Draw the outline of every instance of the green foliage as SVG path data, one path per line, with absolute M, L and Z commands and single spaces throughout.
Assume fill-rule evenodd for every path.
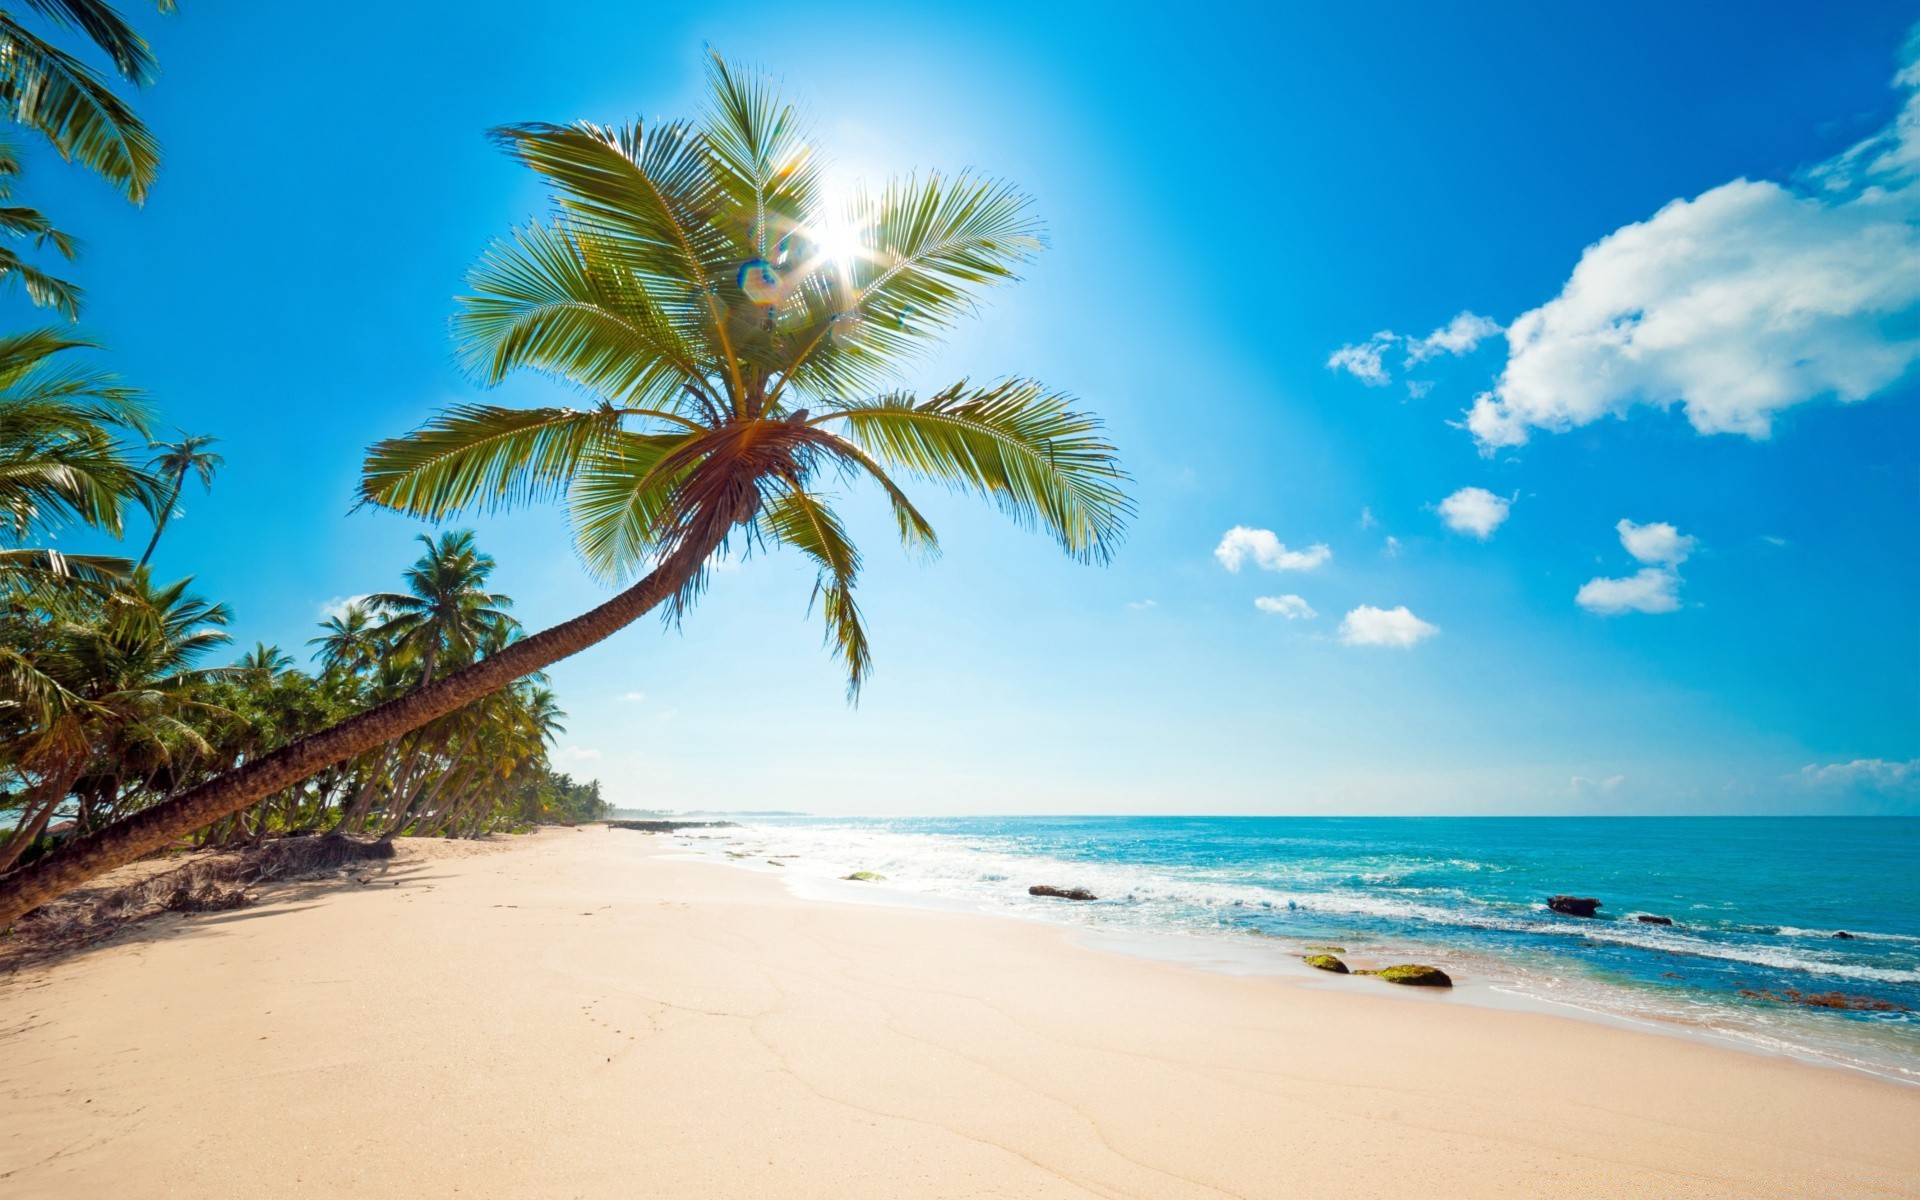
M 889 501 L 904 545 L 931 554 L 937 537 L 892 473 L 984 495 L 1021 524 L 1042 529 L 1076 558 L 1105 561 L 1133 508 L 1099 420 L 1035 381 L 1013 379 L 978 388 L 961 381 L 921 399 L 900 387 L 901 373 L 975 305 L 982 289 L 1009 281 L 1044 242 L 1026 197 L 1000 180 L 931 173 L 833 195 L 796 111 L 766 82 L 711 58 L 709 108 L 694 121 L 625 126 L 525 124 L 497 129 L 496 140 L 552 188 L 552 211 L 493 244 L 472 271 L 455 325 L 461 360 L 487 384 L 526 369 L 570 383 L 590 398 L 581 408 L 455 407 L 368 452 L 360 499 L 430 520 L 565 497 L 582 560 L 606 580 L 624 581 L 688 542 L 792 547 L 818 568 L 813 594 L 855 697 L 873 664 L 855 593 L 861 560 L 834 508 L 833 480 L 877 485 Z M 679 604 L 699 591 L 699 573 L 681 588 Z

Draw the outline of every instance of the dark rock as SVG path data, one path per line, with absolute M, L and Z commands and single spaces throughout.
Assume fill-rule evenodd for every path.
M 1556 895 L 1548 898 L 1547 905 L 1550 910 L 1561 914 L 1587 918 L 1596 917 L 1598 908 L 1602 906 L 1602 902 L 1595 898 L 1566 895 Z
M 1746 998 L 1810 1007 L 1848 1011 L 1883 1012 L 1905 1012 L 1912 1011 L 1901 1005 L 1876 997 L 1846 994 L 1837 991 L 1822 993 L 1807 993 L 1794 988 L 1787 988 L 1782 991 L 1743 989 L 1737 993 Z
M 1314 968 L 1334 973 L 1345 974 L 1349 973 L 1348 967 L 1338 958 L 1330 954 L 1314 954 L 1303 957 L 1306 964 Z
M 1093 901 L 1099 899 L 1095 894 L 1083 888 L 1068 888 L 1064 889 L 1048 885 L 1031 885 L 1027 891 L 1033 896 L 1058 898 L 1077 901 Z
M 1843 930 L 1833 932 L 1833 938 L 1845 940 L 1853 940 L 1855 936 Z
M 1635 920 L 1642 923 L 1665 926 L 1671 926 L 1675 923 L 1670 917 L 1648 914 L 1637 914 Z
M 1452 980 L 1444 971 L 1430 966 L 1411 964 L 1402 964 L 1385 968 L 1377 972 L 1379 978 L 1389 982 L 1407 986 L 1452 987 Z

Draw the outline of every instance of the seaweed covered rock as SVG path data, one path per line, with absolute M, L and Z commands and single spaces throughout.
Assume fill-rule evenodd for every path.
M 1079 901 L 1093 901 L 1099 899 L 1095 894 L 1083 888 L 1061 888 L 1048 885 L 1031 885 L 1028 890 L 1029 895 L 1040 897 L 1048 897 Z
M 1317 969 L 1342 974 L 1348 974 L 1349 970 L 1342 960 L 1332 954 L 1313 954 L 1303 957 L 1306 964 Z
M 1377 972 L 1378 977 L 1388 982 L 1408 986 L 1433 987 L 1452 987 L 1452 980 L 1444 971 L 1430 966 L 1414 964 L 1401 964 L 1385 968 Z
M 1650 914 L 1639 914 L 1634 918 L 1638 922 L 1648 924 L 1664 926 L 1672 926 L 1675 922 L 1669 917 Z
M 1568 895 L 1554 895 L 1547 900 L 1547 907 L 1554 912 L 1577 917 L 1592 918 L 1597 916 L 1597 909 L 1603 906 L 1602 901 L 1589 897 L 1579 897 Z
M 1853 940 L 1855 935 L 1843 930 L 1833 932 L 1832 937 L 1836 939 L 1849 940 Z
M 885 880 L 884 876 L 871 871 L 859 870 L 841 878 L 848 881 L 871 882 L 881 882 Z

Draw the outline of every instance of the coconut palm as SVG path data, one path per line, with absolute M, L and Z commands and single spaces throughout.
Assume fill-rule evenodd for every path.
M 157 478 L 167 481 L 168 492 L 159 506 L 151 538 L 136 566 L 147 566 L 170 518 L 173 514 L 188 474 L 196 475 L 205 490 L 210 490 L 214 472 L 225 464 L 223 457 L 206 449 L 218 441 L 215 437 L 203 435 L 185 435 L 176 443 L 156 443 L 152 448 L 161 452 L 148 465 Z
M 363 474 L 362 501 L 430 520 L 549 499 L 566 500 L 582 558 L 603 579 L 632 583 L 589 612 L 516 642 L 321 734 L 298 741 L 49 855 L 0 882 L 0 924 L 94 875 L 218 819 L 345 757 L 389 741 L 597 643 L 657 607 L 677 618 L 705 586 L 710 559 L 725 546 L 794 548 L 818 568 L 814 596 L 854 691 L 872 667 L 854 591 L 861 559 L 834 507 L 836 485 L 867 482 L 886 497 L 907 547 L 932 552 L 936 535 L 901 483 L 911 479 L 985 495 L 1019 523 L 1044 529 L 1072 556 L 1100 562 L 1111 553 L 1130 508 L 1112 446 L 1068 397 L 1029 379 L 953 383 L 924 395 L 903 388 L 899 369 L 974 306 L 979 289 L 1007 281 L 1042 244 L 1028 201 L 1006 183 L 970 175 L 918 174 L 875 189 L 831 194 L 795 114 L 766 84 L 712 60 L 711 107 L 698 121 L 647 126 L 517 125 L 496 131 L 500 143 L 553 187 L 556 211 L 494 245 L 475 269 L 456 324 L 462 356 L 488 382 L 528 369 L 568 382 L 592 398 L 582 407 L 455 406 L 412 433 L 373 446 Z
M 374 665 L 386 650 L 387 645 L 373 613 L 363 599 L 346 604 L 337 614 L 328 617 L 322 624 L 323 635 L 308 640 L 309 645 L 318 646 L 322 664 L 326 667 L 354 676 Z
M 0 115 L 41 135 L 62 157 L 93 170 L 136 203 L 142 201 L 158 172 L 159 148 L 151 133 L 104 77 L 21 21 L 16 14 L 23 8 L 33 10 L 51 31 L 76 32 L 107 55 L 118 77 L 139 87 L 153 81 L 158 69 L 149 45 L 116 9 L 103 0 L 28 0 L 0 7 Z M 0 249 L 0 278 L 20 279 L 34 303 L 58 308 L 71 318 L 78 310 L 79 290 L 27 264 L 9 249 Z M 67 259 L 73 256 L 73 244 L 34 209 L 0 207 L 0 230 L 51 244 Z M 10 144 L 0 144 L 0 183 L 8 185 L 19 172 L 19 158 Z M 173 0 L 154 0 L 161 13 L 175 11 Z
M 512 605 L 510 598 L 482 590 L 496 564 L 493 558 L 477 549 L 472 530 L 444 532 L 438 541 L 424 534 L 417 537 L 427 550 L 405 576 L 408 592 L 373 594 L 366 601 L 387 615 L 378 632 L 389 648 L 406 659 L 420 663 L 420 684 L 430 683 L 443 656 L 459 666 L 471 661 L 490 637 L 503 638 L 518 631 L 518 623 L 504 611 Z

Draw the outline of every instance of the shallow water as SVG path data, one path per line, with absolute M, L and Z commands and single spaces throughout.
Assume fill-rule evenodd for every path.
M 1300 818 L 1104 817 L 889 819 L 768 818 L 689 840 L 698 849 L 771 858 L 801 876 L 837 877 L 859 869 L 886 875 L 886 887 L 1101 929 L 1259 939 L 1278 958 L 1330 943 L 1365 961 L 1420 959 L 1515 995 L 1691 1029 L 1920 1083 L 1920 818 Z M 1836 1011 L 1783 1002 L 1789 992 L 1843 995 L 1897 1006 L 1895 1011 Z M 1600 920 L 1552 914 L 1543 901 L 1558 892 L 1602 899 Z M 1102 898 L 1092 905 L 1039 900 L 1025 894 L 1031 883 L 1088 887 Z M 1637 922 L 1640 912 L 1671 917 L 1672 927 Z

